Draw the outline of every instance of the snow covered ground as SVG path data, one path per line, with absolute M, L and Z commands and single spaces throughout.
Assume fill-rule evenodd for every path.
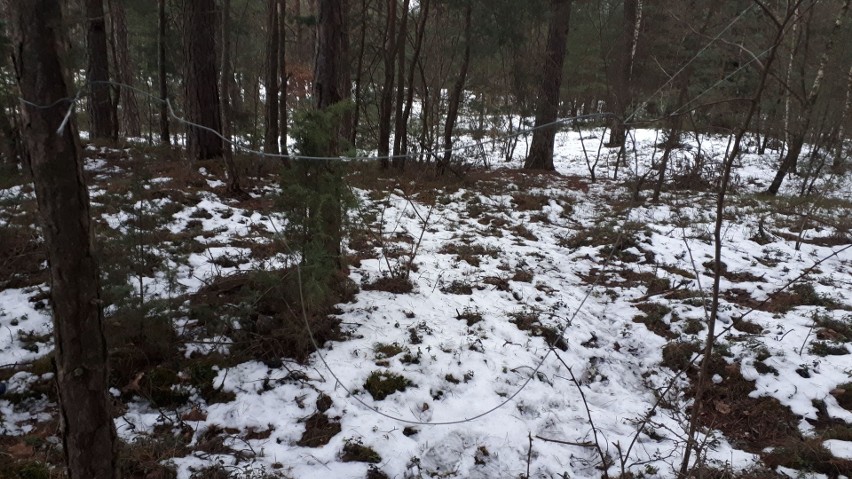
M 336 314 L 349 339 L 327 343 L 304 364 L 248 362 L 219 370 L 212 384 L 236 395 L 232 401 L 208 405 L 198 393 L 172 414 L 137 398 L 115 422 L 120 436 L 131 442 L 182 416 L 190 429 L 190 449 L 222 430 L 223 452 L 196 451 L 169 459 L 183 479 L 217 463 L 241 477 L 263 477 L 260 472 L 298 478 L 394 477 L 477 477 L 590 478 L 627 471 L 646 477 L 673 477 L 683 455 L 690 400 L 687 376 L 664 363 L 664 348 L 703 341 L 712 278 L 714 199 L 712 192 L 671 191 L 658 204 L 631 202 L 636 177 L 644 175 L 660 154 L 655 131 L 638 130 L 619 179 L 613 182 L 615 152 L 604 148 L 592 184 L 583 148 L 594 162 L 602 132 L 586 130 L 557 135 L 556 176 L 513 173 L 523 159 L 523 139 L 512 162 L 489 158 L 497 172 L 475 173 L 476 183 L 426 193 L 400 184 L 385 193 L 354 188 L 361 205 L 352 218 L 383 241 L 360 252 L 349 276 L 359 286 L 404 270 L 412 256 L 412 292 L 399 294 L 363 289 Z M 797 434 L 814 434 L 825 419 L 852 425 L 852 412 L 841 406 L 843 385 L 851 382 L 852 360 L 841 325 L 852 331 L 852 253 L 848 233 L 814 216 L 848 223 L 852 178 L 821 177 L 813 192 L 832 201 L 798 202 L 799 177 L 788 179 L 778 200 L 759 197 L 771 179 L 779 152 L 748 152 L 735 167 L 735 186 L 723 232 L 724 291 L 716 327 L 725 365 L 714 377 L 711 390 L 754 380 L 751 399 L 774 398 L 794 414 Z M 271 234 L 287 228 L 281 215 L 247 210 L 207 192 L 191 206 L 177 210 L 166 228 L 179 233 L 196 217 L 213 248 L 187 256 L 176 268 L 181 289 L 191 294 L 215 278 L 250 269 L 280 267 L 288 262 L 284 255 L 261 265 L 230 240 L 250 237 L 257 227 Z M 40 288 L 8 288 L 0 296 L 0 365 L 33 361 L 49 350 L 50 319 L 42 304 L 28 301 Z M 708 464 L 741 472 L 760 463 L 760 438 L 728 437 L 713 427 L 703 437 Z M 24 435 L 52 409 L 45 399 L 16 403 L 0 396 L 0 435 Z M 701 150 L 705 173 L 714 171 L 728 144 L 727 138 L 703 137 L 675 155 L 671 167 L 684 172 Z M 379 399 L 367 390 L 368 378 L 399 378 L 406 388 Z M 324 444 L 309 448 L 304 432 L 323 420 L 340 426 Z M 714 396 L 713 415 L 743 418 L 738 399 Z M 170 295 L 163 274 L 144 278 L 146 295 Z M 849 458 L 852 442 L 830 438 L 824 444 L 837 458 Z M 9 391 L 22 391 L 39 378 L 21 371 L 8 380 Z M 798 276 L 800 288 L 787 307 L 774 300 Z M 115 174 L 115 163 L 94 159 L 87 166 L 96 174 Z M 125 228 L 128 220 L 116 212 L 103 218 L 112 229 Z M 246 260 L 224 268 L 213 260 L 226 256 Z M 22 340 L 30 332 L 44 338 L 43 343 Z M 686 362 L 699 358 L 687 348 Z M 794 478 L 800 472 L 780 467 Z M 18 193 L 4 189 L 0 198 Z

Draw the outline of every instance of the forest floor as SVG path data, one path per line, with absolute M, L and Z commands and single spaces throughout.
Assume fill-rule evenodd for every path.
M 716 179 L 729 139 L 712 136 L 688 139 L 670 162 L 675 176 L 657 204 L 648 200 L 654 179 L 647 174 L 661 154 L 654 131 L 637 131 L 616 181 L 612 150 L 605 149 L 592 182 L 583 150 L 596 157 L 601 130 L 583 130 L 583 144 L 576 132 L 558 134 L 555 175 L 521 172 L 522 143 L 514 161 L 489 160 L 490 167 L 436 177 L 433 170 L 413 165 L 403 173 L 383 175 L 369 163 L 347 177 L 354 198 L 345 245 L 348 269 L 331 300 L 311 301 L 288 240 L 295 232 L 281 213 L 278 165 L 268 160 L 241 158 L 252 198 L 239 200 L 226 197 L 219 163 L 188 165 L 178 154 L 137 144 L 118 149 L 87 145 L 86 164 L 101 260 L 115 412 L 124 477 L 157 478 L 177 477 L 396 478 L 526 478 L 674 477 L 682 459 L 711 293 Z M 852 477 L 852 175 L 818 177 L 808 198 L 798 195 L 804 177 L 792 176 L 778 197 L 764 196 L 779 153 L 754 154 L 753 147 L 736 165 L 723 230 L 721 295 L 710 386 L 702 404 L 698 477 Z M 59 477 L 58 421 L 49 354 L 52 348 L 45 257 L 37 230 L 33 188 L 15 176 L 0 183 L 0 379 L 8 388 L 0 398 L 0 477 Z

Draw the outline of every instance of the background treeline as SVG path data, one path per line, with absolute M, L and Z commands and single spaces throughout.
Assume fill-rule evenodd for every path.
M 759 150 L 783 141 L 788 170 L 795 170 L 803 143 L 817 145 L 827 163 L 841 168 L 842 140 L 850 130 L 850 90 L 852 79 L 852 32 L 846 20 L 849 1 L 771 1 L 553 0 L 347 0 L 342 3 L 346 72 L 342 72 L 354 107 L 347 115 L 349 146 L 383 155 L 407 155 L 436 162 L 459 135 L 494 136 L 532 126 L 546 59 L 549 24 L 569 27 L 558 111 L 560 117 L 613 112 L 611 146 L 622 144 L 629 127 L 660 127 L 675 145 L 680 131 L 727 132 L 740 123 L 763 67 L 769 62 L 770 80 L 750 129 L 758 135 Z M 171 118 L 161 98 L 169 98 L 174 113 L 229 135 L 248 148 L 287 154 L 286 138 L 295 111 L 311 107 L 318 25 L 317 0 L 70 0 L 63 3 L 69 50 L 64 60 L 79 89 L 92 79 L 116 82 L 92 85 L 79 126 L 98 138 L 141 137 L 150 142 L 184 142 L 187 127 Z M 25 156 L 18 132 L 21 121 L 11 65 L 5 60 L 2 87 L 2 162 L 15 163 Z M 766 61 L 778 26 L 789 12 L 794 17 L 786 24 L 773 62 Z M 201 158 L 219 155 L 219 148 L 200 147 L 189 137 L 192 155 Z

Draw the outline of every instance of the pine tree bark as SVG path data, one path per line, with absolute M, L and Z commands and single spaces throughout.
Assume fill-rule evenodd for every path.
M 279 110 L 280 132 L 281 141 L 280 144 L 280 152 L 285 155 L 288 155 L 289 114 L 288 109 L 288 80 L 286 48 L 286 0 L 277 0 L 279 33 L 279 69 L 280 89 Z
M 117 134 L 114 115 L 110 84 L 106 25 L 102 0 L 86 0 L 87 32 L 87 51 L 88 57 L 87 78 L 90 94 L 91 130 L 92 138 L 113 140 L 117 139 Z
M 93 252 L 88 193 L 84 181 L 79 141 L 73 121 L 57 134 L 67 112 L 67 103 L 60 100 L 70 97 L 57 46 L 64 43 L 60 41 L 62 21 L 59 2 L 52 0 L 5 0 L 3 5 L 13 44 L 12 50 L 16 77 L 21 96 L 38 105 L 54 105 L 45 109 L 22 103 L 24 134 L 31 156 L 30 163 L 50 266 L 55 348 L 54 354 L 61 421 L 63 446 L 68 476 L 72 479 L 110 479 L 117 476 L 115 455 L 116 435 L 107 397 L 107 353 L 100 299 L 99 270 Z
M 279 74 L 279 17 L 277 13 L 278 0 L 267 0 L 267 34 L 266 57 L 266 110 L 265 114 L 266 128 L 264 146 L 264 152 L 272 154 L 279 154 L 279 86 L 278 82 Z
M 186 98 L 186 110 L 189 121 L 202 126 L 187 126 L 188 146 L 190 157 L 196 160 L 207 160 L 221 157 L 223 152 L 222 139 L 215 133 L 221 125 L 219 95 L 217 81 L 218 62 L 216 57 L 215 38 L 215 28 L 210 27 L 217 24 L 217 14 L 213 0 L 187 0 L 185 37 L 187 53 Z
M 378 154 L 382 168 L 388 168 L 390 164 L 389 158 L 390 150 L 391 119 L 393 111 L 393 92 L 396 39 L 396 20 L 397 0 L 387 0 L 386 9 L 387 13 L 385 33 L 384 58 L 384 77 L 379 108 L 378 131 Z
M 545 62 L 543 66 L 541 75 L 535 126 L 530 152 L 524 164 L 525 169 L 554 170 L 553 154 L 555 137 L 559 125 L 552 124 L 557 120 L 564 61 L 566 50 L 572 4 L 572 0 L 551 0 L 551 16 L 545 55 Z
M 240 176 L 233 157 L 232 138 L 232 132 L 230 108 L 230 93 L 233 80 L 233 68 L 230 56 L 231 46 L 231 37 L 230 0 L 222 0 L 221 21 L 221 63 L 220 88 L 221 92 L 220 99 L 221 103 L 220 107 L 222 124 L 221 128 L 223 135 L 228 141 L 223 141 L 223 156 L 227 171 L 227 193 L 236 196 L 244 196 L 240 183 Z
M 443 173 L 449 165 L 452 155 L 452 149 L 453 143 L 452 139 L 459 110 L 469 67 L 471 50 L 471 38 L 472 4 L 469 0 L 465 5 L 464 24 L 464 52 L 460 72 L 457 78 L 448 100 L 448 110 L 444 128 L 444 148 L 443 157 L 439 166 L 439 173 Z
M 134 69 L 128 43 L 128 30 L 126 9 L 123 1 L 115 1 L 109 0 L 111 13 L 113 33 L 115 40 L 115 47 L 114 54 L 118 80 L 122 84 L 133 86 L 135 82 L 133 73 Z M 141 137 L 141 125 L 139 108 L 135 90 L 125 87 L 119 87 L 120 108 L 118 114 L 119 124 L 125 135 L 132 137 Z
M 623 146 L 626 140 L 627 129 L 624 124 L 628 109 L 632 101 L 632 95 L 631 78 L 640 24 L 639 7 L 639 0 L 623 0 L 623 18 L 621 32 L 621 42 L 614 71 L 612 99 L 618 117 L 612 120 L 609 146 Z
M 168 92 L 166 70 L 166 45 L 165 45 L 167 25 L 167 21 L 165 5 L 165 0 L 158 0 L 158 32 L 157 36 L 158 66 L 159 108 L 159 116 L 160 144 L 170 146 L 169 115 L 167 102 L 168 98 Z
M 345 0 L 318 0 L 317 51 L 315 70 L 314 93 L 317 110 L 328 110 L 348 98 L 349 89 L 346 59 Z M 339 178 L 341 173 L 335 161 L 315 163 L 309 165 L 314 170 L 313 179 L 318 182 L 316 194 L 327 195 L 330 199 L 321 202 L 316 213 L 322 220 L 320 235 L 323 242 L 323 249 L 337 270 L 343 267 L 341 252 L 342 224 L 341 199 L 342 192 L 338 190 L 330 191 L 318 191 L 323 188 L 322 184 L 335 185 L 338 181 L 321 178 Z M 341 152 L 341 147 L 347 140 L 347 132 L 342 125 L 332 125 L 331 140 L 324 156 L 338 156 Z M 335 186 L 327 186 L 324 188 L 335 188 Z
M 396 53 L 397 57 L 396 64 L 397 68 L 396 79 L 395 122 L 394 132 L 393 159 L 393 166 L 399 168 L 403 167 L 405 159 L 399 155 L 404 154 L 401 149 L 406 130 L 403 114 L 404 112 L 405 88 L 405 70 L 406 40 L 410 0 L 404 0 L 396 45 Z
M 361 0 L 361 21 L 359 39 L 358 56 L 354 82 L 355 84 L 353 116 L 353 127 L 350 132 L 350 136 L 349 141 L 353 148 L 357 147 L 357 126 L 359 122 L 362 105 L 362 79 L 364 71 L 364 60 L 366 44 L 366 40 L 367 22 L 368 14 L 367 10 L 369 5 L 368 0 Z

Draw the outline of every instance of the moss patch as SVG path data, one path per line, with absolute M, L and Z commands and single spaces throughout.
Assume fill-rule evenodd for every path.
M 374 371 L 368 377 L 364 385 L 364 389 L 376 400 L 382 400 L 395 392 L 404 391 L 413 384 L 410 380 L 400 375 L 394 373 L 383 371 Z

